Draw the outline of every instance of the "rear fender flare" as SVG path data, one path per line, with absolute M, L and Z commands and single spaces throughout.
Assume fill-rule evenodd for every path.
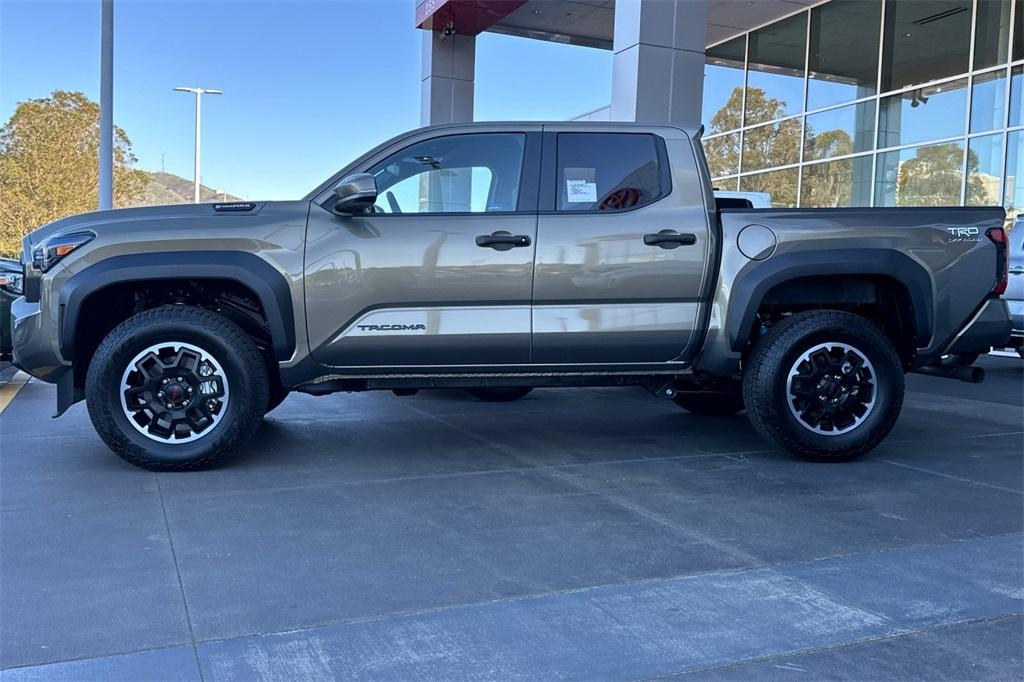
M 887 249 L 844 249 L 840 251 L 802 251 L 778 255 L 763 261 L 750 263 L 738 274 L 730 291 L 726 329 L 731 350 L 741 352 L 749 340 L 757 311 L 768 292 L 776 286 L 790 280 L 816 276 L 856 275 L 889 277 L 905 287 L 910 297 L 915 325 L 914 345 L 920 349 L 928 345 L 933 333 L 933 302 L 932 279 L 923 266 L 904 253 Z

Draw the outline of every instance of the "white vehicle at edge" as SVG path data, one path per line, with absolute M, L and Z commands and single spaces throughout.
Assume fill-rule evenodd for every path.
M 765 208 L 772 208 L 771 194 L 767 192 L 751 192 L 720 190 L 714 190 L 715 199 L 727 199 L 748 202 L 750 208 L 756 209 Z

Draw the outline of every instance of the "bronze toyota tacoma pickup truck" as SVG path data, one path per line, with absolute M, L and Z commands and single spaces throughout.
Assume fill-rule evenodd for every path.
M 696 130 L 668 126 L 592 123 L 505 123 L 434 126 L 398 136 L 357 159 L 301 200 L 137 208 L 73 216 L 39 228 L 24 239 L 24 295 L 12 304 L 15 363 L 36 377 L 57 384 L 58 415 L 83 398 L 100 438 L 127 461 L 155 470 L 193 469 L 218 463 L 256 430 L 262 417 L 293 391 L 315 394 L 382 389 L 405 393 L 436 387 L 465 388 L 484 399 L 515 399 L 535 387 L 640 385 L 694 413 L 725 416 L 745 409 L 760 435 L 810 461 L 844 461 L 868 452 L 888 434 L 900 412 L 907 370 L 977 381 L 983 373 L 969 358 L 1007 341 L 1011 328 L 1004 300 L 1007 260 L 1002 208 L 718 209 Z

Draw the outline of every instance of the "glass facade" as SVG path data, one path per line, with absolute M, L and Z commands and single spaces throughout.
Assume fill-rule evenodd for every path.
M 830 0 L 707 49 L 703 109 L 705 146 L 716 189 L 771 192 L 775 206 L 894 206 L 1003 205 L 1014 214 L 1024 209 L 1024 158 L 1024 0 Z

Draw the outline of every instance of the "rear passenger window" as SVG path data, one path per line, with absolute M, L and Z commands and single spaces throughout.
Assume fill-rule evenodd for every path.
M 669 190 L 661 185 L 663 172 L 659 158 L 657 141 L 652 134 L 613 133 L 559 133 L 557 139 L 557 210 L 562 211 L 614 211 L 631 209 L 656 200 Z

